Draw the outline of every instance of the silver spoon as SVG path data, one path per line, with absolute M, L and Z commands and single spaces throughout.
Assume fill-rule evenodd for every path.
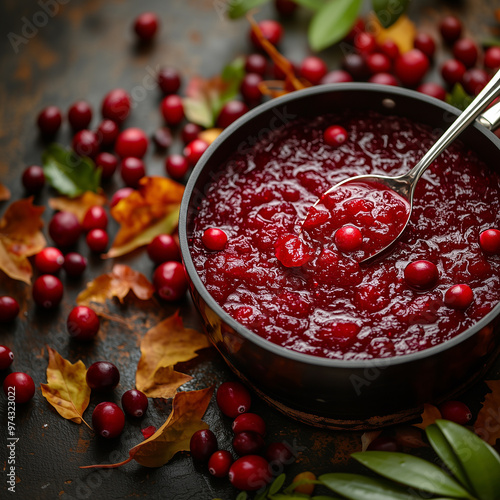
M 381 175 L 370 174 L 355 176 L 340 182 L 328 189 L 315 203 L 312 207 L 316 207 L 323 197 L 345 184 L 353 182 L 373 182 L 381 184 L 393 191 L 407 202 L 409 206 L 406 220 L 397 236 L 388 244 L 373 254 L 359 261 L 366 262 L 375 258 L 396 242 L 401 236 L 408 225 L 413 207 L 413 198 L 416 184 L 426 170 L 432 163 L 478 116 L 500 93 L 500 69 L 485 87 L 436 142 L 413 168 L 406 174 L 394 177 Z

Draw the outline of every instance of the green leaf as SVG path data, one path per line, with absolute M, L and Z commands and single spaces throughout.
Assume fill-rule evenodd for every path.
M 200 100 L 187 97 L 183 99 L 184 112 L 188 121 L 195 123 L 206 128 L 213 128 L 215 121 L 215 117 L 212 111 L 211 105 L 205 100 Z
M 223 68 L 221 75 L 221 78 L 228 86 L 219 94 L 212 95 L 211 103 L 212 111 L 214 117 L 218 116 L 223 106 L 228 102 L 232 100 L 238 95 L 241 83 L 245 75 L 245 58 L 239 57 Z
M 349 32 L 357 17 L 363 0 L 331 0 L 315 13 L 309 25 L 308 37 L 311 48 L 316 51 L 320 51 L 333 44 L 339 41 Z
M 481 46 L 485 47 L 500 46 L 500 37 L 491 37 L 489 38 L 483 39 L 481 42 Z
M 283 473 L 278 476 L 269 487 L 269 495 L 273 495 L 277 493 L 282 487 L 286 479 L 286 474 Z
M 334 497 L 323 495 L 319 495 L 317 496 L 311 497 L 311 500 L 339 500 L 338 497 Z
M 269 499 L 276 500 L 309 500 L 311 496 L 303 494 L 298 494 L 300 493 L 294 494 L 279 493 L 268 497 Z
M 268 2 L 270 0 L 229 0 L 228 3 L 228 11 L 227 11 L 229 18 L 234 19 L 240 18 L 246 14 L 250 10 L 263 4 Z
M 473 98 L 465 92 L 463 87 L 460 83 L 456 83 L 451 92 L 446 95 L 446 102 L 452 105 L 461 110 L 463 110 L 472 102 Z
M 296 4 L 300 5 L 309 9 L 315 11 L 319 10 L 325 4 L 325 0 L 293 0 Z
M 438 495 L 443 495 L 461 498 L 470 498 L 469 494 L 463 487 L 436 465 L 417 457 L 402 453 L 378 451 L 355 452 L 351 456 L 358 461 L 375 472 L 391 480 L 414 488 L 418 490 L 429 492 Z
M 461 483 L 468 491 L 474 491 L 470 483 L 463 467 L 461 463 L 443 434 L 436 424 L 432 424 L 427 426 L 425 430 L 427 437 L 432 447 L 441 460 L 444 462 L 451 472 Z
M 244 491 L 242 491 L 237 495 L 236 500 L 247 500 L 248 496 L 246 492 Z
M 437 420 L 436 424 L 441 431 L 460 461 L 475 492 L 480 500 L 498 500 L 500 491 L 500 457 L 491 446 L 485 442 L 474 433 L 462 426 L 446 420 Z
M 391 27 L 406 10 L 409 4 L 409 0 L 372 0 L 372 7 L 381 25 L 385 28 Z
M 400 486 L 383 479 L 377 479 L 356 474 L 344 473 L 329 473 L 319 477 L 320 482 L 326 487 L 350 500 L 410 500 L 421 499 L 421 497 L 413 495 L 406 489 Z
M 42 154 L 43 169 L 45 177 L 52 187 L 62 194 L 72 198 L 79 196 L 87 191 L 97 192 L 100 186 L 101 170 L 96 168 L 94 162 L 89 158 L 83 158 L 76 155 L 73 151 L 67 150 L 58 144 L 50 144 Z

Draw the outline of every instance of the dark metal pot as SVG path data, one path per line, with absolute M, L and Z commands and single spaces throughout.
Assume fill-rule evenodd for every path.
M 197 209 L 206 189 L 217 175 L 218 169 L 237 148 L 249 147 L 272 130 L 299 116 L 313 116 L 347 109 L 358 110 L 374 110 L 381 113 L 399 115 L 429 125 L 435 129 L 446 129 L 459 113 L 456 108 L 419 93 L 401 88 L 358 83 L 324 85 L 286 95 L 257 107 L 226 129 L 208 149 L 196 166 L 187 185 L 181 207 L 179 226 L 180 244 L 194 302 L 202 317 L 208 335 L 231 369 L 272 405 L 296 419 L 318 426 L 355 429 L 377 427 L 407 420 L 418 415 L 425 402 L 437 403 L 459 392 L 483 374 L 498 353 L 500 341 L 500 304 L 474 326 L 447 342 L 420 352 L 403 356 L 365 361 L 344 361 L 316 357 L 288 350 L 263 339 L 235 321 L 211 297 L 197 274 L 190 255 L 189 242 Z M 476 124 L 462 134 L 461 139 L 493 168 L 500 168 L 500 139 L 482 125 Z M 486 116 L 480 120 L 486 126 L 497 119 Z

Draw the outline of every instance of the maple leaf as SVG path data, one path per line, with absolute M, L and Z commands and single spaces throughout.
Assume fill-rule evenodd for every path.
M 7 187 L 0 183 L 0 201 L 5 201 L 10 199 L 11 195 L 10 191 Z
M 83 414 L 89 403 L 91 390 L 86 381 L 86 374 L 87 370 L 84 364 L 81 360 L 73 364 L 66 360 L 56 351 L 48 346 L 49 360 L 47 371 L 47 384 L 41 384 L 42 394 L 63 418 L 70 420 L 78 424 L 83 422 L 90 428 L 83 418 Z
M 180 362 L 185 362 L 197 356 L 196 351 L 210 346 L 207 337 L 195 330 L 184 327 L 182 319 L 177 312 L 149 330 L 142 339 L 140 347 L 141 354 L 136 373 L 136 387 L 149 397 L 158 398 L 172 398 L 180 386 L 192 379 L 192 377 L 174 370 L 174 366 Z
M 133 460 L 146 467 L 160 467 L 167 463 L 178 451 L 189 451 L 189 443 L 192 436 L 196 431 L 209 428 L 208 424 L 201 420 L 207 408 L 215 387 L 210 387 L 203 390 L 176 393 L 172 403 L 172 410 L 166 422 L 150 437 L 129 450 L 129 458 L 120 463 L 110 464 L 101 464 L 79 467 L 83 468 L 114 468 L 119 467 Z
M 421 416 L 422 422 L 417 424 L 413 424 L 414 426 L 423 430 L 428 426 L 432 424 L 437 420 L 442 418 L 440 410 L 436 406 L 429 404 L 424 404 L 424 409 Z
M 179 210 L 182 197 L 184 190 L 184 186 L 170 179 L 159 177 L 145 177 L 140 180 L 140 188 L 117 203 L 111 210 L 111 214 L 120 225 L 120 228 L 113 243 L 111 248 L 104 258 L 114 258 L 128 253 L 151 242 L 155 236 L 165 233 L 172 233 L 178 224 Z
M 55 210 L 70 212 L 77 216 L 78 220 L 82 222 L 85 215 L 89 208 L 96 205 L 103 206 L 106 204 L 106 197 L 103 195 L 95 193 L 91 191 L 88 191 L 76 198 L 71 198 L 64 196 L 49 199 L 49 206 Z
M 500 380 L 491 380 L 486 382 L 491 392 L 486 395 L 474 425 L 475 432 L 484 440 L 491 445 L 494 446 L 497 440 L 500 439 Z
M 30 284 L 32 275 L 32 267 L 27 257 L 37 254 L 46 246 L 46 241 L 40 230 L 43 226 L 41 215 L 45 208 L 34 206 L 32 202 L 33 198 L 29 198 L 16 201 L 9 205 L 0 222 L 0 269 L 13 279 Z
M 401 53 L 405 53 L 414 48 L 414 41 L 417 31 L 413 22 L 405 15 L 401 15 L 397 21 L 387 29 L 383 28 L 377 18 L 373 15 L 370 19 L 370 22 L 373 22 L 375 38 L 378 44 L 380 45 L 387 40 L 392 40 L 398 46 Z

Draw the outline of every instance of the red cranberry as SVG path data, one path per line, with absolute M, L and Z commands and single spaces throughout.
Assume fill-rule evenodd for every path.
M 64 258 L 64 262 L 63 267 L 68 276 L 73 278 L 80 277 L 86 269 L 87 263 L 87 259 L 81 255 L 75 252 L 71 252 L 66 254 Z
M 453 16 L 447 16 L 442 19 L 439 25 L 439 29 L 444 40 L 448 43 L 452 43 L 456 41 L 460 36 L 462 32 L 462 25 L 461 21 L 457 18 Z
M 471 68 L 465 72 L 462 78 L 462 83 L 466 92 L 472 95 L 478 95 L 481 91 L 486 85 L 489 81 L 489 75 L 483 69 L 475 68 Z
M 357 250 L 361 246 L 363 241 L 363 237 L 361 232 L 357 227 L 347 225 L 340 228 L 336 231 L 334 238 L 335 243 L 338 249 L 342 252 L 346 253 L 351 252 Z
M 136 418 L 143 417 L 148 407 L 148 398 L 144 393 L 136 389 L 132 389 L 125 392 L 122 396 L 121 400 L 122 406 L 126 414 Z
M 82 226 L 85 231 L 89 231 L 92 229 L 106 229 L 108 222 L 108 217 L 103 207 L 98 205 L 94 205 L 89 208 L 85 214 L 83 219 Z
M 424 53 L 417 49 L 413 49 L 397 57 L 395 64 L 395 74 L 404 85 L 410 86 L 414 86 L 418 85 L 427 72 L 429 67 L 429 60 Z
M 14 355 L 10 348 L 6 347 L 7 346 L 0 345 L 0 370 L 4 370 L 8 368 L 12 363 L 14 359 Z
M 241 414 L 246 412 L 249 410 L 251 403 L 251 396 L 247 389 L 240 382 L 225 382 L 219 386 L 216 397 L 218 405 L 223 414 L 229 417 L 234 418 Z
M 91 251 L 96 252 L 101 252 L 105 251 L 107 247 L 109 242 L 109 238 L 107 232 L 101 229 L 93 229 L 88 232 L 86 237 L 86 241 L 87 245 Z
M 118 165 L 118 159 L 112 153 L 103 152 L 98 154 L 95 161 L 96 167 L 101 169 L 101 179 L 104 181 L 108 180 L 112 178 L 115 172 Z
M 171 131 L 168 127 L 159 127 L 155 132 L 153 136 L 153 140 L 155 145 L 158 149 L 163 150 L 167 149 L 171 146 L 173 139 Z
M 110 206 L 111 208 L 115 206 L 121 200 L 126 198 L 135 191 L 134 189 L 129 187 L 125 187 L 120 189 L 116 191 L 112 197 L 110 202 Z
M 231 466 L 228 475 L 230 481 L 233 486 L 239 490 L 250 491 L 254 491 L 264 487 L 272 478 L 269 468 L 269 463 L 263 457 L 256 455 L 248 455 L 238 459 Z
M 46 274 L 38 277 L 33 284 L 32 292 L 33 298 L 36 304 L 45 308 L 48 309 L 58 306 L 62 299 L 63 295 L 63 286 L 60 280 L 52 275 Z
M 500 230 L 496 229 L 488 229 L 480 233 L 479 242 L 480 246 L 483 251 L 490 254 L 500 254 Z
M 158 83 L 162 92 L 166 95 L 175 94 L 179 89 L 181 85 L 181 79 L 179 74 L 177 70 L 173 68 L 168 67 L 160 69 L 158 76 Z
M 125 417 L 123 412 L 115 403 L 109 402 L 100 402 L 95 408 L 92 414 L 92 425 L 96 433 L 102 437 L 111 439 L 117 437 L 122 433 L 125 423 Z
M 470 409 L 463 402 L 457 401 L 447 401 L 439 406 L 442 418 L 448 420 L 452 421 L 460 425 L 465 425 L 472 420 L 472 413 Z
M 279 80 L 283 80 L 287 77 L 285 73 L 280 66 L 274 63 L 273 62 L 272 69 L 272 73 L 275 79 Z M 299 66 L 294 62 L 290 61 L 292 65 L 292 68 L 295 74 L 298 74 L 299 70 Z
M 185 272 L 184 267 L 181 263 L 174 261 L 169 261 L 160 264 L 153 274 L 153 284 L 159 296 L 163 299 L 169 301 L 175 301 L 181 299 L 185 294 L 188 288 L 188 284 Z
M 140 179 L 146 175 L 144 162 L 141 159 L 133 157 L 127 157 L 122 160 L 120 168 L 120 173 L 123 181 L 128 187 L 137 188 L 139 184 Z
M 208 143 L 200 139 L 196 139 L 185 146 L 183 153 L 189 165 L 192 166 L 196 165 L 196 164 L 208 147 Z
M 432 288 L 436 283 L 439 277 L 439 273 L 436 265 L 431 262 L 424 260 L 418 260 L 408 264 L 404 271 L 404 277 L 407 283 L 412 287 L 419 290 L 424 290 Z
M 86 341 L 93 340 L 96 336 L 100 327 L 100 321 L 96 313 L 91 308 L 84 306 L 75 306 L 67 317 L 67 328 L 70 336 L 78 340 Z
M 230 452 L 226 450 L 219 450 L 212 454 L 208 462 L 208 469 L 210 474 L 218 478 L 222 478 L 227 476 L 230 468 L 233 462 L 233 460 Z
M 154 426 L 149 426 L 141 430 L 141 434 L 142 433 L 145 440 L 150 438 L 156 431 L 156 427 Z
M 64 263 L 64 257 L 60 250 L 54 247 L 46 247 L 39 252 L 35 257 L 35 265 L 40 272 L 44 274 L 53 274 L 58 272 L 62 267 Z
M 119 132 L 119 128 L 116 122 L 109 119 L 104 119 L 99 125 L 96 132 L 100 145 L 105 147 L 112 146 L 115 142 L 118 136 Z
M 369 75 L 369 70 L 364 57 L 359 54 L 351 53 L 353 54 L 347 54 L 342 64 L 343 69 L 347 71 L 356 81 L 366 79 Z
M 489 69 L 494 70 L 500 68 L 500 47 L 491 47 L 486 50 L 484 57 L 484 66 Z
M 186 144 L 187 144 L 198 138 L 198 136 L 202 130 L 202 128 L 198 125 L 194 123 L 188 123 L 182 128 L 181 135 L 182 141 Z
M 121 132 L 118 137 L 115 144 L 115 151 L 120 158 L 129 157 L 142 158 L 146 153 L 148 146 L 148 139 L 145 133 L 140 128 L 132 127 Z
M 367 449 L 370 451 L 398 452 L 402 451 L 396 439 L 386 436 L 379 436 L 372 441 L 369 445 Z
M 366 58 L 366 63 L 369 69 L 372 74 L 383 73 L 387 73 L 391 68 L 391 62 L 390 58 L 386 55 L 382 53 L 371 53 Z
M 226 128 L 235 121 L 246 113 L 248 109 L 247 105 L 240 101 L 234 100 L 235 101 L 230 101 L 223 106 L 219 114 L 217 121 L 218 126 L 222 128 Z
M 353 80 L 352 76 L 346 71 L 342 70 L 333 70 L 325 75 L 320 82 L 322 84 L 339 83 L 343 83 L 352 82 Z
M 22 183 L 25 189 L 28 194 L 36 194 L 40 192 L 43 188 L 45 184 L 45 178 L 42 166 L 33 165 L 26 168 L 23 173 L 22 178 Z
M 452 285 L 445 293 L 444 301 L 447 306 L 451 308 L 464 310 L 468 308 L 471 304 L 473 300 L 473 292 L 469 285 L 463 284 Z
M 321 80 L 327 73 L 328 69 L 326 64 L 321 58 L 314 56 L 309 56 L 304 59 L 301 64 L 299 71 L 300 71 L 300 75 L 314 85 L 318 85 Z
M 357 35 L 365 31 L 365 23 L 363 19 L 362 18 L 358 18 L 349 32 L 344 38 L 344 40 L 350 43 L 353 43 Z
M 259 54 L 251 54 L 247 56 L 245 63 L 245 71 L 248 73 L 254 73 L 258 74 L 263 77 L 264 77 L 267 71 L 268 67 L 267 60 L 263 55 Z
M 283 443 L 279 442 L 275 442 L 268 445 L 265 456 L 271 465 L 288 465 L 294 462 L 295 456 L 293 452 L 290 447 Z
M 240 92 L 243 98 L 248 104 L 252 105 L 257 104 L 261 101 L 262 95 L 259 85 L 263 80 L 262 76 L 258 74 L 254 73 L 247 73 L 242 80 L 240 87 Z
M 394 86 L 398 86 L 399 84 L 398 80 L 392 74 L 388 73 L 377 73 L 369 78 L 368 82 L 377 84 Z
M 181 97 L 175 94 L 166 96 L 161 103 L 161 112 L 166 122 L 170 125 L 174 126 L 178 124 L 183 120 L 184 116 L 184 109 Z
M 62 121 L 62 115 L 58 107 L 54 106 L 48 106 L 41 111 L 38 116 L 37 120 L 37 124 L 41 134 L 45 137 L 49 138 L 55 135 L 58 131 L 61 125 Z
M 16 299 L 12 297 L 8 296 L 0 296 L 0 323 L 4 323 L 9 322 L 13 320 L 18 316 L 20 309 L 19 305 Z
M 453 54 L 455 58 L 460 61 L 468 68 L 474 66 L 477 60 L 479 52 L 477 46 L 473 40 L 465 38 L 455 41 L 453 48 Z
M 324 139 L 325 143 L 332 147 L 337 147 L 344 143 L 348 139 L 348 134 L 345 128 L 337 125 L 332 125 L 325 130 L 323 136 L 324 134 Z
M 50 236 L 54 241 L 58 247 L 68 247 L 76 244 L 80 236 L 82 229 L 77 217 L 71 212 L 62 211 L 55 213 L 49 224 L 48 230 Z
M 31 400 L 35 393 L 35 385 L 31 376 L 22 372 L 13 372 L 6 377 L 3 383 L 3 390 L 7 396 L 14 395 L 14 401 L 20 404 L 25 403 Z
M 444 88 L 440 85 L 436 83 L 432 82 L 425 82 L 420 85 L 417 89 L 417 91 L 432 97 L 445 101 L 446 99 L 446 92 Z
M 462 62 L 458 61 L 454 59 L 450 59 L 443 64 L 441 68 L 441 75 L 448 85 L 452 86 L 461 81 L 466 70 L 466 69 Z
M 354 41 L 354 47 L 362 54 L 368 54 L 374 52 L 377 46 L 375 38 L 372 34 L 365 32 L 360 32 L 355 36 Z
M 165 162 L 166 173 L 173 179 L 179 180 L 185 177 L 189 169 L 189 164 L 187 159 L 183 156 L 179 154 L 173 154 L 168 156 Z
M 264 446 L 264 441 L 263 437 L 259 434 L 255 432 L 251 431 L 243 431 L 243 432 L 236 434 L 232 442 L 233 448 L 237 455 L 241 456 L 258 454 L 262 450 Z
M 152 40 L 158 30 L 159 25 L 159 21 L 157 15 L 151 12 L 146 12 L 141 14 L 135 19 L 133 28 L 135 33 L 142 42 L 148 42 Z
M 92 110 L 89 104 L 85 101 L 78 101 L 69 108 L 68 115 L 68 120 L 73 131 L 77 131 L 82 130 L 87 128 L 91 121 L 92 117 Z
M 99 141 L 96 133 L 92 131 L 84 129 L 85 130 L 81 130 L 74 135 L 72 142 L 72 148 L 79 156 L 86 157 L 94 158 L 99 151 Z
M 265 435 L 266 427 L 264 420 L 259 415 L 252 413 L 243 413 L 238 415 L 233 422 L 232 427 L 233 432 L 236 434 L 246 431 L 251 431 L 263 436 Z
M 117 368 L 113 363 L 106 361 L 99 361 L 92 364 L 87 370 L 86 379 L 88 385 L 92 390 L 105 391 L 114 389 L 118 384 L 120 380 L 120 374 Z
M 292 0 L 274 0 L 274 4 L 275 8 L 279 14 L 285 17 L 291 16 L 297 10 L 298 6 L 299 5 Z
M 126 91 L 122 89 L 114 89 L 105 96 L 102 103 L 102 109 L 101 109 L 103 118 L 111 120 L 119 124 L 123 123 L 129 115 L 131 107 L 130 97 Z
M 228 239 L 226 233 L 222 230 L 218 228 L 209 228 L 204 231 L 202 238 L 202 242 L 208 250 L 214 251 L 218 251 L 223 250 L 226 245 Z
M 150 259 L 156 264 L 160 264 L 169 261 L 181 261 L 181 255 L 177 244 L 174 238 L 168 234 L 160 234 L 151 241 L 147 247 L 147 252 Z
M 386 39 L 378 46 L 379 50 L 386 55 L 392 60 L 394 60 L 400 55 L 400 51 L 398 45 L 391 39 Z
M 216 452 L 218 447 L 216 436 L 210 429 L 202 429 L 195 432 L 190 439 L 190 451 L 194 460 L 204 462 L 208 461 L 212 454 Z
M 259 28 L 262 33 L 263 37 L 270 42 L 274 46 L 278 45 L 282 37 L 283 33 L 283 29 L 280 23 L 276 21 L 272 20 L 263 20 L 258 23 Z M 255 48 L 260 49 L 262 48 L 261 44 L 253 30 L 251 30 L 250 35 L 251 41 Z
M 436 44 L 433 38 L 429 35 L 425 33 L 418 33 L 415 38 L 414 43 L 414 47 L 422 52 L 430 59 L 432 59 L 435 53 L 436 48 Z

